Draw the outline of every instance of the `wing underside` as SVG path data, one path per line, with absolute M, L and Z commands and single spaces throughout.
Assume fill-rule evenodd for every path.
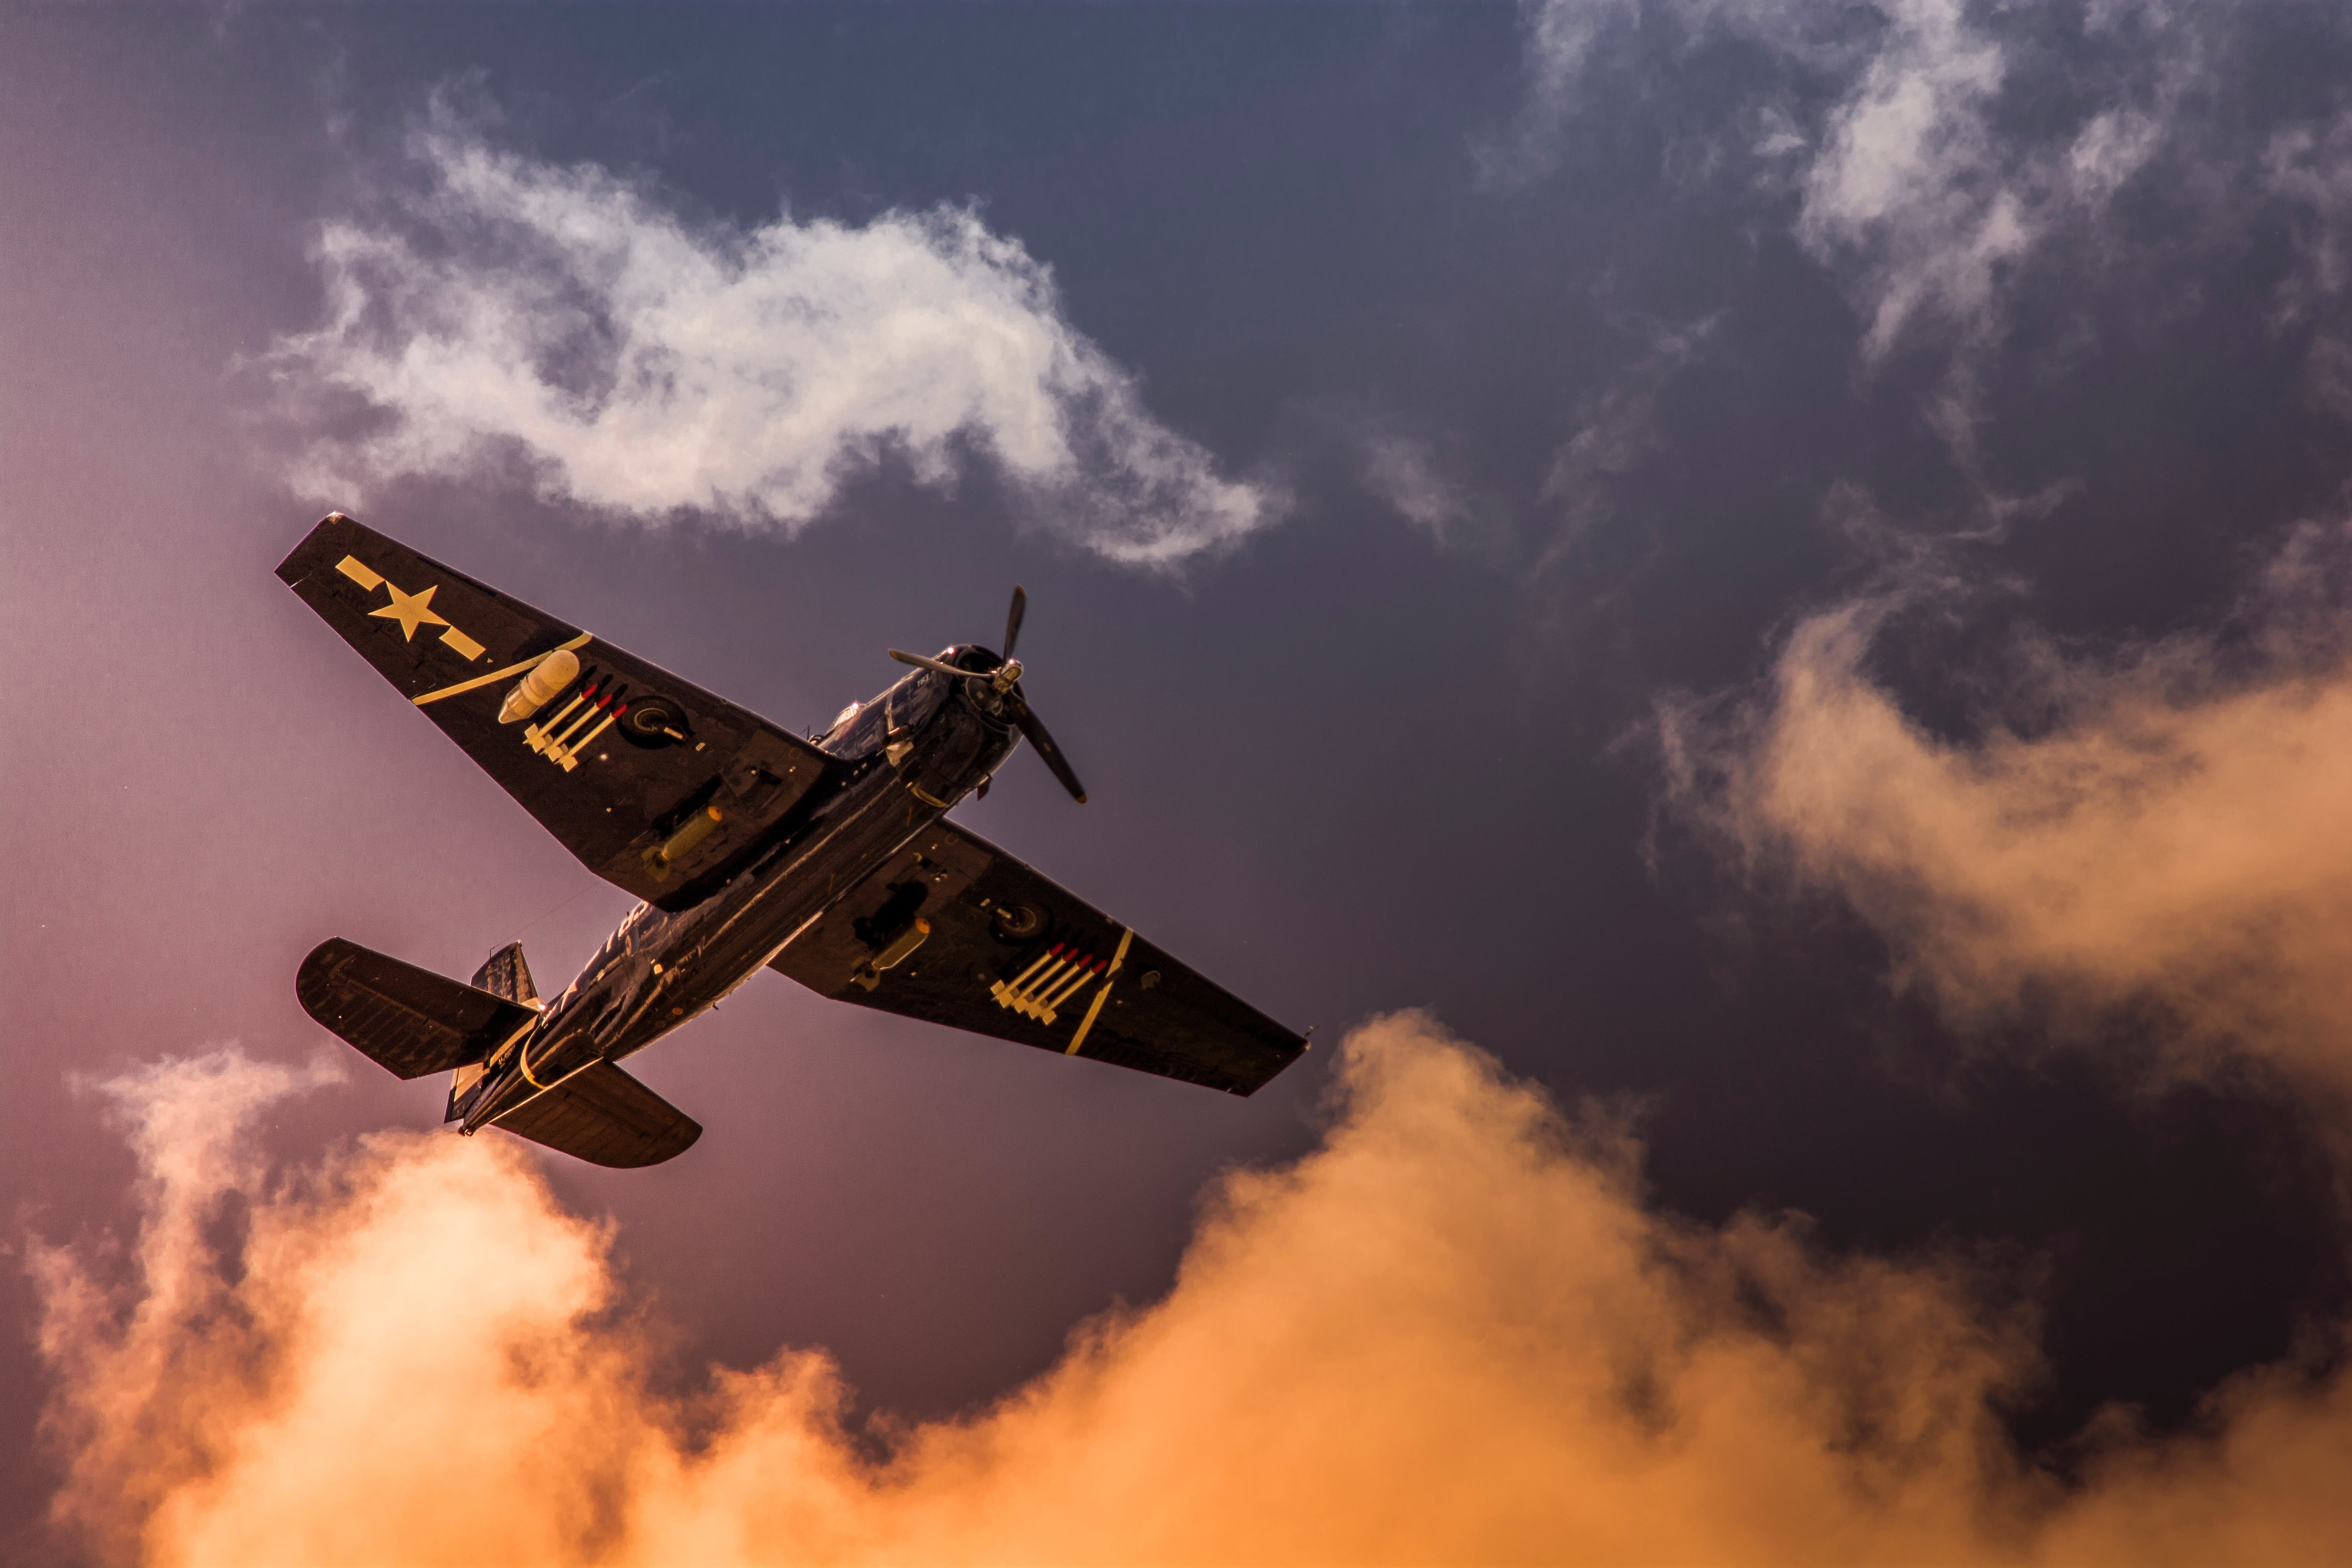
M 1251 1094 L 1304 1052 L 1305 1040 L 1005 852 L 943 820 L 870 876 L 775 959 L 771 966 L 829 997 L 1061 1053 L 1100 1060 L 1242 1095 Z
M 824 773 L 827 759 L 813 746 L 731 703 L 336 513 L 322 521 L 280 565 L 278 573 L 313 610 L 591 869 L 637 897 L 669 910 L 688 906 L 734 870 Z M 515 718 L 507 700 L 529 676 L 541 679 L 548 691 L 529 714 Z M 701 816 L 710 824 L 686 836 L 680 831 Z
M 521 1105 L 491 1125 L 591 1163 L 614 1168 L 636 1168 L 661 1163 L 683 1152 L 699 1138 L 703 1128 L 617 1066 L 599 1061 Z

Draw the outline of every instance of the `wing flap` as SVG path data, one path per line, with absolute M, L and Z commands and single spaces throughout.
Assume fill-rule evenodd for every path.
M 599 1061 L 521 1105 L 492 1125 L 564 1153 L 609 1168 L 638 1168 L 661 1163 L 682 1153 L 698 1139 L 703 1128 L 615 1065 Z
M 404 1080 L 477 1063 L 536 1016 L 531 1009 L 341 939 L 332 939 L 312 951 L 297 974 L 297 998 L 313 1019 Z
M 771 966 L 828 997 L 1060 1053 L 1085 1057 L 1242 1095 L 1253 1093 L 1304 1052 L 1306 1040 L 1010 855 L 944 820 L 870 876 L 773 960 Z
M 825 771 L 826 758 L 812 745 L 695 685 L 336 513 L 325 518 L 278 568 L 279 576 L 345 640 L 591 869 L 635 896 L 671 910 L 689 906 L 736 870 Z M 524 677 L 560 652 L 576 662 L 567 679 L 528 718 L 501 722 L 504 701 Z M 666 860 L 659 852 L 690 820 L 714 811 L 714 830 L 695 832 L 691 845 Z

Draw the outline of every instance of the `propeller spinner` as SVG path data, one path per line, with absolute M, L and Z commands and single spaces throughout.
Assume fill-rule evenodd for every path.
M 1026 591 L 1016 584 L 1010 605 L 1002 657 L 994 667 L 986 670 L 970 670 L 894 648 L 887 650 L 891 659 L 960 679 L 987 682 L 1021 733 L 1076 801 L 1084 805 L 1087 795 L 1061 751 L 1016 687 L 1024 668 L 1013 654 L 1025 614 Z

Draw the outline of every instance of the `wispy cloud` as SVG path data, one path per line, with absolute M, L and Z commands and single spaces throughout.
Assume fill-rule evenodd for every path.
M 1573 432 L 1556 453 L 1542 493 L 1566 508 L 1562 534 L 1547 552 L 1540 565 L 1551 566 L 1610 511 L 1612 482 L 1664 449 L 1664 440 L 1656 425 L 1656 404 L 1666 384 L 1701 352 L 1719 318 L 1676 325 L 1649 324 L 1646 349 L 1620 377 L 1584 400 L 1576 410 Z
M 1642 0 L 1519 0 L 1519 11 L 1528 95 L 1507 138 L 1479 149 L 1481 174 L 1495 184 L 1510 184 L 1547 171 L 1553 162 L 1554 144 L 1598 46 L 1612 28 L 1627 28 L 1638 23 L 1643 10 Z
M 1959 1263 L 1826 1255 L 1796 1221 L 1751 1215 L 1699 1226 L 1644 1205 L 1632 1142 L 1606 1116 L 1570 1114 L 1417 1016 L 1360 1029 L 1342 1048 L 1343 1101 L 1321 1147 L 1293 1165 L 1224 1180 L 1165 1300 L 1084 1325 L 1055 1368 L 977 1415 L 893 1431 L 878 1461 L 844 1427 L 845 1389 L 822 1353 L 792 1351 L 679 1401 L 653 1392 L 656 1342 L 615 1283 L 609 1231 L 562 1210 L 515 1142 L 388 1132 L 324 1169 L 266 1183 L 249 1163 L 178 1157 L 175 1138 L 216 1141 L 289 1083 L 255 1063 L 215 1063 L 214 1088 L 246 1075 L 227 1101 L 170 1065 L 127 1082 L 125 1098 L 170 1137 L 142 1143 L 151 1228 L 241 1194 L 251 1204 L 247 1239 L 232 1260 L 142 1244 L 141 1286 L 173 1309 L 110 1317 L 67 1251 L 43 1263 L 44 1347 L 59 1376 L 52 1420 L 71 1440 L 59 1523 L 109 1530 L 118 1554 L 160 1564 L 425 1562 L 1141 1563 L 1586 1560 L 1628 1563 L 2324 1561 L 2352 1544 L 2337 1484 L 2352 1426 L 2345 1383 L 2257 1373 L 2224 1392 L 2209 1435 L 2172 1445 L 2103 1436 L 2074 1491 L 2025 1468 L 2000 1438 L 1993 1407 L 2035 1364 L 2019 1322 L 1987 1313 Z
M 2128 254 L 2109 220 L 2117 198 L 2153 164 L 2202 135 L 2184 109 L 2207 81 L 2212 39 L 2228 23 L 2162 5 L 2025 10 L 1944 0 L 1877 0 L 1867 5 L 1735 0 L 1647 0 L 1643 5 L 1534 0 L 1523 8 L 1528 95 L 1522 132 L 1538 146 L 1577 133 L 1577 98 L 1622 52 L 1644 78 L 1674 82 L 1672 121 L 1680 150 L 1659 173 L 1684 197 L 1784 229 L 1836 282 L 1857 314 L 1856 366 L 1867 379 L 1908 348 L 1944 362 L 1925 411 L 1979 489 L 1990 487 L 1978 447 L 1986 365 L 1998 355 L 2035 278 L 2099 275 Z M 2195 154 L 2242 162 L 2243 150 L 2208 137 Z M 1604 56 L 1598 45 L 1614 27 L 1636 43 Z M 2216 241 L 2231 226 L 2212 223 L 2198 238 Z M 2246 181 L 2221 174 L 2204 195 Z
M 2263 155 L 2263 185 L 2289 207 L 2298 263 L 2279 291 L 2274 318 L 2278 329 L 2307 329 L 2306 384 L 2314 403 L 2352 424 L 2352 351 L 2336 302 L 2352 278 L 2352 113 L 2344 113 L 2325 124 L 2293 126 L 2273 136 Z
M 2019 29 L 1956 0 L 1894 0 L 1883 7 L 1881 39 L 1832 110 L 1803 180 L 1796 237 L 1824 263 L 1845 272 L 1866 322 L 1860 350 L 1866 365 L 1885 359 L 1908 334 L 1939 328 L 1967 358 L 2006 330 L 2028 259 L 2054 247 L 2071 260 L 2104 256 L 2103 220 L 2109 204 L 2162 148 L 2179 103 L 2202 67 L 2194 39 L 2153 9 L 2128 26 L 2091 14 L 2073 48 L 2088 58 L 2069 64 L 2063 50 L 2018 39 Z M 2027 100 L 2050 105 L 2037 114 L 2017 107 Z
M 2302 266 L 2289 280 L 2281 303 L 2282 315 L 2291 320 L 2316 308 L 2352 282 L 2352 114 L 2344 114 L 2323 125 L 2294 125 L 2273 135 L 2264 152 L 2263 172 L 2268 187 L 2285 201 L 2292 214 Z
M 1371 419 L 1347 421 L 1346 439 L 1355 451 L 1364 489 L 1441 547 L 1499 552 L 1506 551 L 1512 531 L 1505 509 L 1469 482 L 1464 463 L 1447 443 Z
M 2306 1089 L 2351 1105 L 2352 827 L 2341 784 L 2352 773 L 2352 641 L 2343 630 L 2352 535 L 2339 526 L 2300 529 L 2227 627 L 2127 647 L 2104 657 L 2065 654 L 2032 637 L 2014 646 L 1989 713 L 1969 737 L 1931 734 L 1870 671 L 1873 650 L 1930 599 L 1918 574 L 1801 620 L 1781 647 L 1768 690 L 1744 700 L 1666 704 L 1662 727 L 1676 802 L 1751 867 L 1841 898 L 1890 941 L 1904 981 L 1922 985 L 1965 1027 L 2030 1013 L 2060 1021 L 2137 1008 L 2140 1037 L 2170 1066 L 2203 1072 L 2252 1061 L 2288 1071 Z
M 1825 140 L 1806 177 L 1797 234 L 1819 254 L 1853 253 L 1861 260 L 1870 305 L 1864 353 L 1881 358 L 1916 314 L 1932 310 L 1980 331 L 1991 300 L 1998 268 L 2021 256 L 2036 237 L 2032 203 L 1996 162 L 1985 110 L 2002 86 L 2007 62 L 2000 44 L 1969 24 L 1960 0 L 1906 0 L 1886 14 L 1885 40 L 1830 118 Z
M 750 229 L 686 220 L 646 187 L 591 164 L 551 165 L 496 147 L 445 109 L 411 138 L 424 187 L 382 197 L 374 213 L 328 222 L 316 245 L 329 304 L 321 325 L 278 340 L 266 359 L 288 406 L 317 430 L 293 478 L 306 489 L 345 500 L 398 475 L 488 476 L 520 467 L 541 495 L 654 521 L 685 510 L 792 533 L 823 514 L 846 477 L 885 457 L 904 462 L 922 484 L 950 488 L 973 460 L 993 464 L 1034 522 L 1117 562 L 1161 567 L 1229 545 L 1276 520 L 1281 502 L 1269 487 L 1227 477 L 1209 452 L 1149 414 L 1136 380 L 1067 321 L 1049 268 L 966 206 L 890 212 L 863 224 L 782 216 Z

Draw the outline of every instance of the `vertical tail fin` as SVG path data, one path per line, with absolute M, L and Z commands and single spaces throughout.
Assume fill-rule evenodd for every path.
M 541 1010 L 541 1005 L 518 940 L 492 953 L 472 979 L 473 986 L 537 1011 Z
M 518 940 L 493 952 L 469 983 L 475 989 L 487 992 L 537 1013 L 544 1010 Z M 461 1103 L 485 1070 L 485 1063 L 478 1062 L 457 1068 L 453 1074 L 444 1121 L 457 1120 Z

